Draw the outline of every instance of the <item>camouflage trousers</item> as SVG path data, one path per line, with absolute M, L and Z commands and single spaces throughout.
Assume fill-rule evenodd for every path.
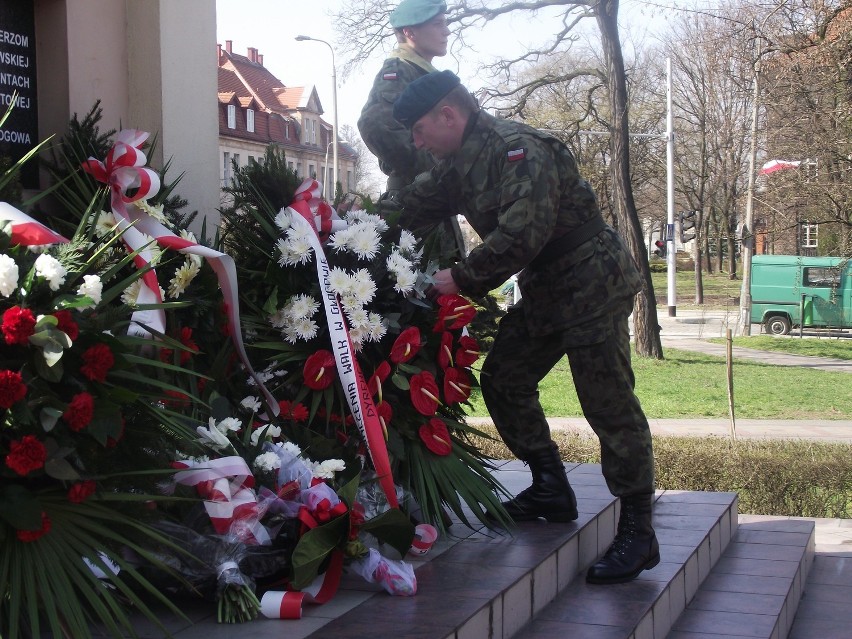
M 615 497 L 654 492 L 654 472 L 652 442 L 648 423 L 635 394 L 627 318 L 629 309 L 561 332 L 545 336 L 531 336 L 526 327 L 522 308 L 512 307 L 500 321 L 496 338 L 483 365 L 480 381 L 483 398 L 499 434 L 512 452 L 521 460 L 527 459 L 529 454 L 552 446 L 550 429 L 539 399 L 538 385 L 565 354 L 568 358 L 576 392 L 585 417 L 600 441 L 603 474 L 610 491 Z

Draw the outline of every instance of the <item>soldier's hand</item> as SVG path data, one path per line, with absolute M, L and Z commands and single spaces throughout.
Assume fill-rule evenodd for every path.
M 434 283 L 427 289 L 427 294 L 430 299 L 434 299 L 441 295 L 458 294 L 460 291 L 453 278 L 450 269 L 444 269 L 436 272 L 433 276 Z

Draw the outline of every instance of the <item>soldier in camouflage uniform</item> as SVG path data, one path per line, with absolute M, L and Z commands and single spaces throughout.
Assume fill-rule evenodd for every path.
M 403 0 L 390 15 L 390 22 L 396 34 L 398 46 L 385 61 L 375 80 L 367 101 L 358 120 L 358 129 L 365 144 L 378 159 L 380 168 L 388 177 L 386 197 L 392 197 L 401 188 L 411 183 L 416 175 L 429 170 L 435 165 L 435 159 L 426 151 L 417 149 L 412 142 L 409 131 L 393 118 L 393 104 L 405 88 L 414 80 L 436 70 L 432 63 L 433 58 L 446 55 L 449 32 L 445 16 L 446 4 L 443 0 Z M 439 248 L 444 262 L 449 263 L 465 255 L 464 243 L 457 219 L 452 216 L 442 223 L 439 234 Z
M 434 293 L 484 295 L 518 272 L 522 299 L 501 319 L 495 341 L 481 370 L 481 392 L 497 429 L 511 451 L 530 466 L 534 484 L 503 505 L 515 520 L 571 521 L 577 518 L 576 501 L 538 398 L 538 384 L 566 354 L 584 415 L 600 440 L 603 473 L 611 493 L 620 498 L 621 512 L 616 540 L 586 576 L 590 583 L 617 583 L 630 580 L 659 563 L 659 548 L 651 522 L 654 485 L 652 441 L 648 424 L 634 390 L 627 319 L 640 284 L 639 272 L 617 234 L 603 222 L 592 188 L 580 175 L 570 150 L 556 138 L 520 123 L 497 119 L 480 110 L 456 76 L 446 71 L 432 73 L 411 83 L 395 104 L 394 117 L 411 129 L 414 143 L 442 161 L 429 173 L 419 177 L 396 197 L 408 227 L 423 231 L 453 210 L 461 212 L 484 241 L 463 260 L 435 275 Z

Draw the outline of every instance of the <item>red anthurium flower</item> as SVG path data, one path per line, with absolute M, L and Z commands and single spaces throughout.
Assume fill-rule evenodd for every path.
M 441 337 L 441 345 L 438 352 L 438 363 L 443 370 L 452 365 L 452 351 L 451 351 L 453 339 L 452 332 L 444 331 Z
M 386 441 L 388 438 L 388 429 L 387 427 L 391 420 L 393 412 L 389 403 L 381 400 L 376 406 L 378 417 L 383 429 Z
M 27 344 L 30 336 L 33 335 L 36 320 L 31 310 L 27 308 L 22 308 L 16 305 L 8 309 L 3 313 L 1 329 L 6 343 L 10 345 L 17 344 Z
M 428 416 L 434 415 L 440 402 L 438 397 L 439 393 L 438 387 L 433 375 L 427 371 L 413 375 L 410 380 L 410 394 L 412 403 L 417 411 L 422 414 Z
M 333 355 L 330 351 L 324 350 L 320 350 L 308 357 L 304 365 L 303 373 L 304 383 L 313 390 L 323 390 L 331 385 L 334 379 L 335 360 Z
M 44 444 L 33 435 L 26 435 L 20 440 L 10 442 L 10 451 L 6 458 L 6 465 L 20 476 L 25 476 L 30 472 L 43 467 L 47 457 L 47 452 Z
M 452 450 L 452 441 L 448 430 L 445 423 L 441 419 L 435 418 L 431 418 L 428 423 L 422 425 L 419 429 L 419 435 L 427 449 L 437 455 L 444 456 L 449 455 Z
M 378 366 L 368 382 L 368 388 L 371 396 L 377 396 L 380 402 L 382 399 L 382 385 L 390 374 L 391 370 L 390 366 L 386 361 L 382 361 Z
M 460 367 L 468 367 L 477 361 L 480 355 L 480 350 L 477 341 L 472 337 L 464 335 L 459 338 L 459 347 L 456 351 L 455 360 L 456 365 Z
M 62 416 L 73 431 L 78 432 L 82 430 L 91 422 L 94 411 L 94 399 L 92 395 L 87 392 L 82 392 L 75 395 L 69 403 Z
M 445 371 L 444 382 L 443 386 L 445 400 L 448 404 L 457 403 L 465 401 L 469 398 L 471 391 L 470 379 L 467 373 L 461 369 L 449 367 Z
M 398 364 L 408 361 L 416 355 L 421 346 L 421 338 L 419 329 L 415 326 L 411 326 L 402 331 L 394 343 L 391 349 L 390 356 L 391 361 Z
M 433 329 L 435 333 L 446 328 L 453 330 L 459 329 L 465 326 L 472 320 L 476 313 L 475 306 L 464 297 L 457 295 L 443 295 L 436 298 L 440 307 L 438 321 Z
M 58 321 L 57 328 L 67 334 L 72 341 L 76 340 L 79 334 L 79 327 L 73 319 L 71 312 L 68 310 L 60 310 L 53 313 L 54 317 L 56 317 Z
M 21 374 L 17 371 L 5 370 L 0 370 L 0 408 L 8 409 L 17 402 L 24 398 L 27 392 L 27 387 L 23 382 Z
M 73 503 L 81 503 L 90 497 L 96 491 L 96 482 L 92 480 L 86 480 L 72 485 L 68 492 L 68 500 Z
M 40 537 L 49 532 L 51 528 L 51 521 L 45 512 L 41 512 L 41 518 L 42 525 L 40 529 L 36 530 L 17 530 L 16 535 L 19 540 L 26 543 L 35 541 Z
M 104 382 L 107 374 L 114 364 L 114 356 L 110 348 L 106 344 L 100 343 L 89 348 L 83 353 L 82 358 L 85 364 L 80 368 L 80 372 L 88 379 L 92 381 Z

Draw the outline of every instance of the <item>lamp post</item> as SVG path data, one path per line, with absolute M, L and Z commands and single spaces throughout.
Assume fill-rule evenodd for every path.
M 338 118 L 337 95 L 336 67 L 333 47 L 327 41 L 304 35 L 299 35 L 294 38 L 298 41 L 315 41 L 325 44 L 330 49 L 332 60 L 332 75 L 333 123 L 333 152 L 334 176 L 332 190 L 332 201 L 336 193 L 336 185 L 339 179 L 338 140 Z M 327 157 L 328 146 L 325 153 Z

